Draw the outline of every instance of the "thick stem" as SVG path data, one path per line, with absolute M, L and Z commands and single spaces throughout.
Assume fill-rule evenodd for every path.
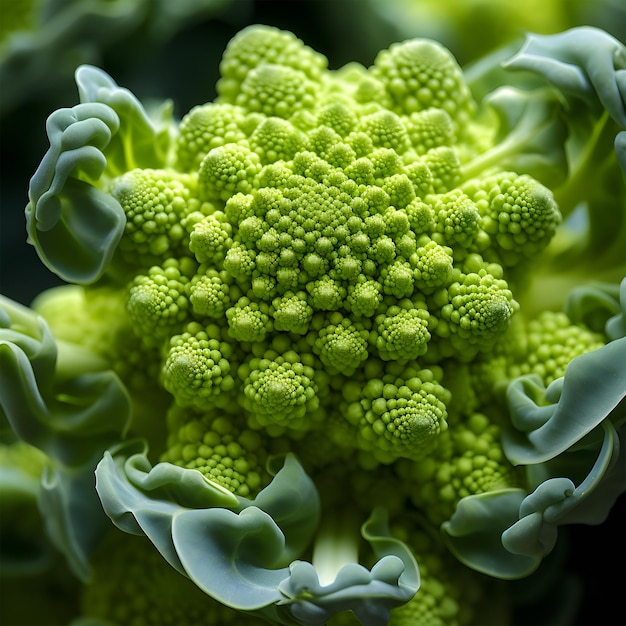
M 318 573 L 320 584 L 325 585 L 331 584 L 335 579 L 338 572 L 346 564 L 359 562 L 360 527 L 361 523 L 352 512 L 342 511 L 325 515 L 318 531 L 313 549 L 312 563 Z

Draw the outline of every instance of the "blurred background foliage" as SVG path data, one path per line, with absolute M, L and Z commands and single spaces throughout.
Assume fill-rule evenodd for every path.
M 233 35 L 248 24 L 262 23 L 289 30 L 327 57 L 332 70 L 354 60 L 368 67 L 379 51 L 395 41 L 416 37 L 434 38 L 448 47 L 464 67 L 500 46 L 519 46 L 525 32 L 552 33 L 585 24 L 599 27 L 626 42 L 626 2 L 622 0 L 0 0 L 0 293 L 28 305 L 41 290 L 61 282 L 44 268 L 26 239 L 24 214 L 29 180 L 47 148 L 44 120 L 56 108 L 73 106 L 78 100 L 73 70 L 82 63 L 97 64 L 146 103 L 172 98 L 176 115 L 181 118 L 192 106 L 214 99 L 220 56 Z M 625 583 L 624 504 L 623 496 L 602 529 L 575 526 L 571 533 L 567 568 L 580 576 L 582 605 L 577 623 L 562 626 L 612 626 L 626 623 L 623 605 Z M 33 584 L 23 585 L 20 578 L 7 579 L 0 561 L 0 587 L 5 611 L 28 598 L 23 623 L 31 624 L 57 613 L 60 597 L 71 592 L 72 583 L 63 572 L 55 578 L 37 577 Z M 526 607 L 520 602 L 517 623 L 538 626 L 543 623 L 538 607 Z M 15 539 L 4 534 L 0 523 L 0 557 Z M 72 601 L 61 598 L 67 615 Z M 0 508 L 8 495 L 0 489 Z M 0 623 L 8 625 L 0 608 Z

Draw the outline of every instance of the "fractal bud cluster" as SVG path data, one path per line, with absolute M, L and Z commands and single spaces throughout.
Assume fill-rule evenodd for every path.
M 529 40 L 506 65 L 511 83 L 484 88 L 504 71 L 467 76 L 447 49 L 429 38 L 398 42 L 379 52 L 369 69 L 355 62 L 331 71 L 326 58 L 289 32 L 258 24 L 237 33 L 223 52 L 215 101 L 199 104 L 175 121 L 169 101 L 151 111 L 98 67 L 81 66 L 76 73 L 80 104 L 55 111 L 46 122 L 50 146 L 31 181 L 26 217 L 29 240 L 46 266 L 69 284 L 43 292 L 28 309 L 4 297 L 0 301 L 0 407 L 19 440 L 2 448 L 7 458 L 35 457 L 45 479 L 39 501 L 49 539 L 82 582 L 82 611 L 72 626 L 143 624 L 484 624 L 508 619 L 507 584 L 537 572 L 567 523 L 601 523 L 626 487 L 620 442 L 626 410 L 626 264 L 621 245 L 626 239 L 626 114 L 618 74 L 626 70 L 625 46 L 602 31 L 586 28 Z M 558 254 L 594 255 L 602 236 L 604 280 L 577 286 L 568 272 L 558 308 L 543 305 Z M 572 227 L 568 218 L 583 205 L 589 232 Z

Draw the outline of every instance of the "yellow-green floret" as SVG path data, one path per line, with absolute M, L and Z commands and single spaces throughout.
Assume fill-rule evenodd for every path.
M 173 404 L 169 409 L 167 417 L 168 430 L 167 447 L 160 460 L 184 467 L 200 471 L 206 478 L 237 495 L 244 497 L 253 497 L 268 480 L 267 461 L 271 451 L 260 433 L 249 428 L 241 416 L 228 407 L 224 409 L 209 409 L 202 411 L 189 411 Z
M 474 413 L 461 419 L 457 417 L 450 419 L 447 430 L 439 437 L 436 449 L 427 457 L 410 464 L 404 461 L 398 464 L 397 468 L 402 478 L 412 485 L 410 496 L 415 505 L 427 515 L 431 522 L 438 525 L 452 515 L 459 500 L 467 496 L 520 485 L 524 479 L 520 471 L 514 468 L 506 458 L 500 443 L 500 426 L 481 413 Z
M 449 400 L 449 392 L 439 384 L 436 370 L 418 370 L 408 367 L 404 369 L 395 368 L 403 377 L 385 374 L 380 377 L 371 377 L 362 382 L 353 381 L 346 384 L 342 391 L 343 401 L 339 410 L 354 428 L 354 444 L 361 449 L 370 453 L 381 462 L 391 462 L 400 457 L 414 459 L 422 458 L 436 447 L 439 436 L 448 429 L 446 404 Z
M 204 327 L 196 322 L 191 322 L 180 335 L 174 335 L 170 340 L 162 371 L 163 387 L 173 395 L 179 406 L 191 406 L 202 409 L 210 407 L 219 402 L 224 402 L 227 395 L 234 387 L 234 381 L 229 360 L 233 352 L 233 347 L 222 339 L 222 334 L 218 326 Z
M 181 222 L 187 214 L 197 208 L 197 200 L 193 199 L 195 186 L 192 177 L 169 170 L 142 170 L 136 169 L 124 174 L 112 182 L 111 194 L 121 205 L 126 216 L 125 236 L 121 240 L 118 247 L 118 252 L 123 261 L 131 265 L 149 266 L 155 265 L 172 256 L 176 256 L 184 251 L 186 232 Z

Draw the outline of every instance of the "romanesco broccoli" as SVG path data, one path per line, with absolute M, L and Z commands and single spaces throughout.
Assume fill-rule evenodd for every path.
M 83 65 L 77 73 L 81 103 L 51 115 L 48 128 L 51 147 L 32 180 L 27 215 L 29 237 L 46 265 L 72 284 L 39 296 L 31 311 L 0 300 L 0 398 L 3 415 L 20 438 L 42 449 L 54 467 L 54 480 L 44 503 L 53 522 L 53 539 L 85 583 L 84 616 L 113 623 L 224 623 L 239 619 L 285 624 L 335 623 L 461 625 L 482 617 L 480 604 L 493 579 L 530 576 L 554 546 L 559 525 L 601 521 L 624 486 L 616 476 L 624 406 L 626 283 L 613 245 L 602 260 L 612 283 L 574 301 L 568 314 L 531 304 L 534 277 L 586 245 L 585 236 L 571 234 L 571 205 L 558 203 L 575 189 L 566 179 L 590 166 L 579 153 L 610 134 L 617 150 L 604 155 L 603 168 L 614 177 L 624 165 L 624 111 L 602 91 L 626 65 L 623 45 L 585 30 L 602 60 L 603 81 L 590 72 L 583 99 L 608 108 L 596 133 L 588 113 L 565 142 L 569 96 L 521 80 L 480 99 L 451 53 L 432 39 L 397 42 L 379 53 L 370 68 L 355 64 L 330 71 L 326 58 L 289 33 L 267 25 L 243 29 L 224 49 L 215 101 L 195 106 L 179 121 L 151 118 L 138 100 L 99 69 Z M 625 185 L 616 186 L 606 216 L 621 215 L 613 233 L 603 225 L 605 197 L 577 186 L 589 211 L 590 232 L 620 239 Z M 586 65 L 572 48 L 573 32 L 544 44 L 561 64 Z M 536 67 L 529 52 L 516 62 L 554 80 L 550 67 Z M 72 349 L 84 356 L 72 367 Z

